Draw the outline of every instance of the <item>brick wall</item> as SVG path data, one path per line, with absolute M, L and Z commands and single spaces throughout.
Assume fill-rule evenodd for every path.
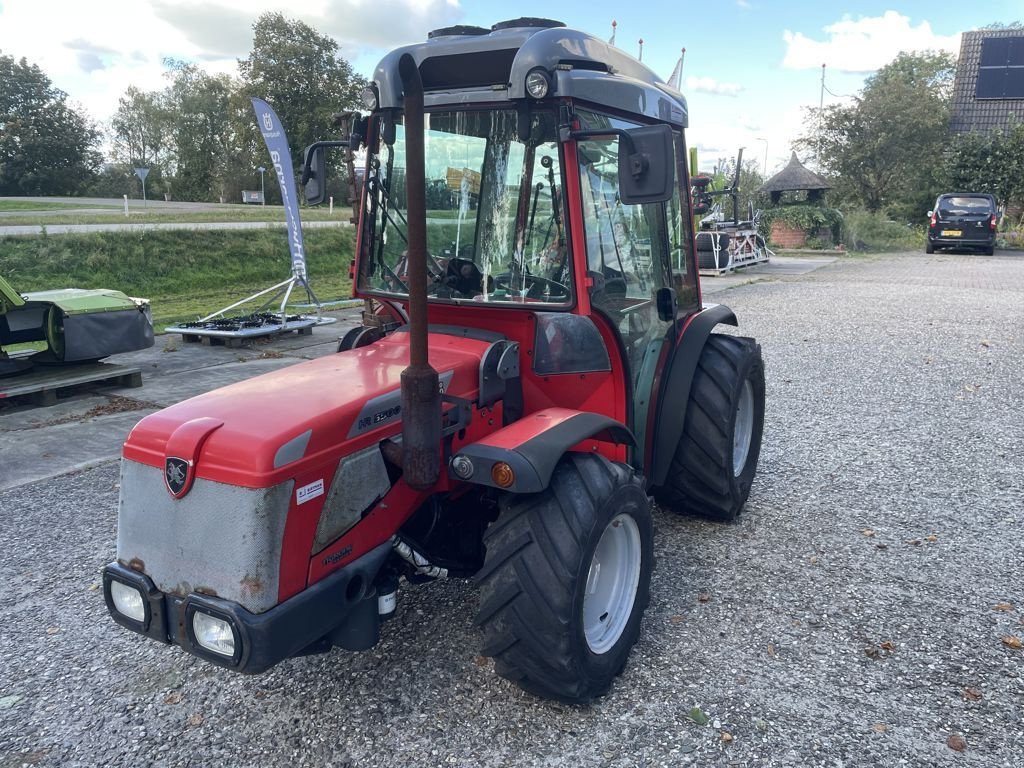
M 771 242 L 782 248 L 792 248 L 801 247 L 806 245 L 807 235 L 803 229 L 792 227 L 788 223 L 777 220 L 772 222 L 770 237 Z

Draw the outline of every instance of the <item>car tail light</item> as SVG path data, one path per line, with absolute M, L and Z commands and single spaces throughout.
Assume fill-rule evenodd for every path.
M 930 226 L 934 228 L 937 224 L 937 211 L 932 213 L 930 221 Z
M 990 229 L 995 231 L 997 227 L 997 216 L 993 213 L 990 218 Z

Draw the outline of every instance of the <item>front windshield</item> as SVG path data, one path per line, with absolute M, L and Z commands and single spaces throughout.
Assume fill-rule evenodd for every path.
M 429 282 L 428 295 L 432 300 L 569 304 L 572 298 L 561 188 L 562 180 L 553 112 L 536 112 L 530 118 L 530 137 L 524 142 L 518 136 L 516 111 L 509 110 L 431 112 L 425 115 L 426 227 Z M 383 125 L 376 149 L 371 152 L 367 179 L 362 254 L 358 285 L 361 291 L 403 297 L 408 295 L 405 131 L 399 114 L 393 127 Z M 393 144 L 383 140 L 393 131 Z

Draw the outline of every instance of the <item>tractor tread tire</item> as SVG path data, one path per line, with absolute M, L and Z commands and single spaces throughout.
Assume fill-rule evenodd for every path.
M 711 333 L 702 352 L 691 386 L 683 432 L 672 461 L 665 485 L 658 489 L 657 498 L 662 505 L 674 511 L 726 522 L 736 520 L 748 497 L 759 455 L 763 428 L 765 381 L 760 348 L 753 339 Z M 754 416 L 750 446 L 744 467 L 737 476 L 733 468 L 733 434 L 736 410 L 742 385 L 748 378 L 752 385 Z
M 639 634 L 641 617 L 649 601 L 649 586 L 653 561 L 653 533 L 649 502 L 641 479 L 627 467 L 595 454 L 569 453 L 557 465 L 548 489 L 538 494 L 503 496 L 499 519 L 489 527 L 484 536 L 487 553 L 484 566 L 475 577 L 480 586 L 480 605 L 476 621 L 483 635 L 482 655 L 494 658 L 495 672 L 533 694 L 574 704 L 585 703 L 606 692 L 623 667 Z M 581 623 L 583 594 L 594 550 L 608 523 L 624 509 L 630 509 L 641 533 L 642 563 L 637 591 L 629 620 L 613 647 L 599 655 L 590 652 Z

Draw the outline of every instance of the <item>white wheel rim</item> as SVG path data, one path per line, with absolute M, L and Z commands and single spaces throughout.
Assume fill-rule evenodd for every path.
M 632 614 L 640 578 L 642 554 L 640 531 L 635 520 L 627 514 L 619 514 L 606 527 L 595 551 L 589 568 L 583 606 L 584 631 L 588 646 L 593 653 L 602 654 L 611 649 L 620 638 Z
M 737 406 L 734 422 L 733 449 L 733 468 L 734 476 L 738 477 L 743 471 L 746 464 L 752 438 L 754 415 L 754 400 L 751 382 L 748 378 L 744 383 Z

